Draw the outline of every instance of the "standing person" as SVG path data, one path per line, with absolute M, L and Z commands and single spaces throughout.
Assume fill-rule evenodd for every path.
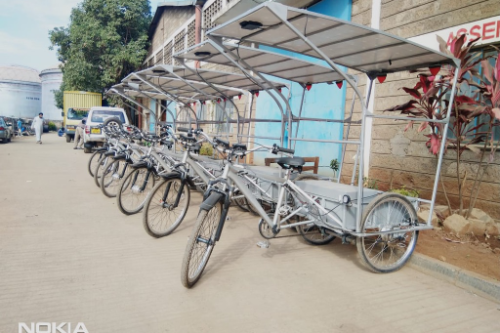
M 18 132 L 18 136 L 22 136 L 22 120 L 20 119 L 19 118 L 17 122 Z
M 74 137 L 75 144 L 74 149 L 82 149 L 82 147 L 84 143 L 83 137 L 83 133 L 85 126 L 86 122 L 86 118 L 83 118 L 77 126 L 75 130 L 75 139 Z
M 35 130 L 36 136 L 36 143 L 42 144 L 41 138 L 43 131 L 43 123 L 44 121 L 42 112 L 40 112 L 38 116 L 34 118 L 32 123 L 31 128 Z

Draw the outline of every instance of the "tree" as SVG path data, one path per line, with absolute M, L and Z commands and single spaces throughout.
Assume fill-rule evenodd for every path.
M 71 21 L 67 28 L 61 27 L 55 28 L 48 33 L 52 44 L 51 49 L 57 48 L 58 58 L 62 63 L 63 83 L 59 92 L 55 92 L 56 105 L 62 104 L 62 91 L 67 90 L 75 90 L 95 92 L 100 92 L 118 82 L 125 76 L 139 67 L 147 53 L 148 41 L 147 31 L 151 20 L 151 12 L 149 0 L 84 0 L 77 7 L 72 10 Z

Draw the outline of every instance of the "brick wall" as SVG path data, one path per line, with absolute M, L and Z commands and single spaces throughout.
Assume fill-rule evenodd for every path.
M 374 122 L 372 137 L 369 178 L 376 180 L 378 188 L 384 190 L 403 187 L 417 189 L 421 197 L 430 199 L 437 161 L 428 151 L 425 145 L 427 138 L 413 130 L 404 131 L 405 124 L 377 118 Z M 454 26 L 495 16 L 500 14 L 500 5 L 498 1 L 456 0 L 439 1 L 433 0 L 382 0 L 380 28 L 383 30 L 407 38 Z M 389 75 L 384 84 L 376 84 L 376 95 L 374 111 L 380 113 L 385 109 L 409 100 L 401 87 L 412 87 L 416 81 L 416 74 L 399 73 Z M 495 161 L 486 171 L 476 207 L 485 210 L 496 219 L 500 219 L 500 153 L 497 153 Z M 453 206 L 458 207 L 458 188 L 456 174 L 456 153 L 449 149 L 444 159 L 441 175 L 450 200 Z M 467 174 L 465 185 L 467 194 L 473 185 L 473 180 L 478 170 L 479 157 L 470 151 L 463 154 L 463 162 L 460 169 L 462 175 Z M 371 0 L 353 1 L 353 22 L 370 25 L 371 13 Z M 346 183 L 350 178 L 355 147 L 349 147 L 345 167 L 346 173 L 342 180 Z M 441 185 L 438 191 L 437 203 L 445 204 L 445 199 Z M 355 126 L 352 131 L 351 139 L 359 135 L 359 126 Z M 360 81 L 361 92 L 365 92 L 366 79 L 362 77 Z M 359 117 L 360 108 L 358 104 L 355 117 Z M 348 102 L 353 90 L 348 89 Z

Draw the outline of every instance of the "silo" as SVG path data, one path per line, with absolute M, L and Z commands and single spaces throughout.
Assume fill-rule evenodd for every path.
M 55 102 L 54 91 L 59 89 L 62 83 L 63 74 L 60 68 L 54 67 L 55 68 L 44 69 L 40 74 L 41 83 L 42 91 L 42 100 L 41 109 L 44 115 L 44 119 L 55 121 L 62 121 L 61 110 L 56 107 Z
M 17 118 L 34 118 L 41 110 L 41 82 L 39 76 L 39 72 L 35 69 L 23 66 L 15 65 L 9 66 L 0 66 L 0 115 L 7 116 L 11 116 Z

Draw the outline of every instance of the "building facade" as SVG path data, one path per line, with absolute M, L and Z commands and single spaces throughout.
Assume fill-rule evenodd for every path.
M 63 75 L 61 69 L 56 67 L 54 68 L 46 69 L 41 71 L 40 75 L 42 91 L 42 104 L 41 109 L 46 119 L 53 121 L 61 122 L 63 119 L 61 112 L 63 110 L 56 108 L 54 92 L 55 91 L 59 90 L 62 83 Z
M 14 65 L 12 66 L 0 66 L 0 115 L 18 118 L 34 118 L 41 110 L 41 83 L 38 71 L 32 68 Z
M 461 1 L 445 0 L 349 0 L 335 1 L 277 0 L 283 4 L 303 8 L 375 28 L 412 40 L 430 47 L 436 47 L 435 34 L 442 36 L 446 41 L 455 34 L 467 33 L 471 36 L 480 36 L 477 52 L 491 52 L 491 46 L 500 44 L 500 7 L 497 0 L 465 0 Z M 384 190 L 405 188 L 418 190 L 422 198 L 430 199 L 438 159 L 428 152 L 426 132 L 419 133 L 415 130 L 405 130 L 406 124 L 384 120 L 376 120 L 367 124 L 365 151 L 366 167 L 364 171 L 367 185 Z M 178 65 L 172 55 L 205 39 L 203 33 L 258 4 L 254 2 L 242 0 L 209 0 L 205 1 L 173 1 L 164 3 L 158 7 L 150 32 L 151 46 L 143 67 L 161 63 Z M 335 87 L 318 85 L 305 94 L 304 112 L 321 117 L 344 119 L 350 110 L 353 93 L 352 88 L 344 87 L 340 90 Z M 375 83 L 368 108 L 376 113 L 409 100 L 401 87 L 414 87 L 417 80 L 417 73 L 399 73 L 389 75 L 383 84 Z M 486 211 L 496 219 L 500 219 L 500 163 L 498 153 L 486 170 L 476 206 Z M 360 126 L 352 125 L 347 138 L 345 126 L 311 123 L 300 124 L 298 137 L 338 139 L 355 139 L 359 137 Z M 298 156 L 320 156 L 320 173 L 328 175 L 330 159 L 341 158 L 339 146 L 315 144 L 298 143 L 296 147 Z M 458 202 L 458 194 L 456 154 L 452 149 L 447 149 L 441 175 L 450 202 L 456 207 Z M 467 174 L 464 186 L 466 190 L 470 189 L 480 166 L 478 155 L 468 151 L 463 154 L 464 162 L 459 166 L 462 176 Z M 276 106 L 262 93 L 254 104 L 244 98 L 238 102 L 242 108 L 251 104 L 253 115 L 259 117 L 264 113 L 268 116 L 279 117 Z M 343 161 L 343 175 L 341 182 L 351 183 L 357 146 L 348 146 L 346 155 Z M 251 133 L 259 135 L 281 131 L 274 125 L 258 123 L 249 125 Z M 289 96 L 294 114 L 300 99 L 301 87 L 291 85 Z M 367 81 L 364 74 L 358 73 L 358 87 L 367 94 Z M 211 106 L 211 110 L 197 110 L 204 117 L 216 117 L 217 108 Z M 356 101 L 352 120 L 360 120 L 361 106 Z M 444 189 L 440 186 L 437 199 L 438 203 L 445 204 Z M 143 101 L 149 108 L 159 110 L 159 103 L 155 101 Z M 147 114 L 150 123 L 152 115 Z M 500 133 L 495 133 L 498 141 Z M 258 155 L 255 162 L 261 161 Z

